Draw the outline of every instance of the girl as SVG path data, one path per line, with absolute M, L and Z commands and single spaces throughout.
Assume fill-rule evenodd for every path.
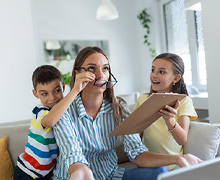
M 187 141 L 187 137 L 189 126 L 190 120 L 196 119 L 197 115 L 193 106 L 193 102 L 189 96 L 188 96 L 181 101 L 176 103 L 175 107 L 166 106 L 167 110 L 160 110 L 161 117 L 151 125 L 151 126 L 144 130 L 143 137 L 144 135 L 144 143 L 149 150 L 150 151 L 162 154 L 171 154 L 175 155 L 179 154 L 183 154 L 183 150 L 182 145 Z M 168 53 L 163 53 L 155 58 L 152 63 L 152 68 L 150 76 L 151 86 L 150 93 L 141 95 L 138 99 L 136 104 L 135 109 L 149 97 L 153 93 L 170 93 L 170 92 L 188 95 L 185 83 L 183 78 L 184 70 L 184 64 L 182 59 L 178 56 L 174 54 Z M 176 167 L 176 165 L 172 165 L 166 167 L 170 170 Z
M 75 87 L 75 78 L 78 75 L 94 76 L 94 79 L 86 79 L 82 82 L 83 88 L 72 102 L 67 111 L 60 120 L 54 127 L 54 132 L 59 150 L 59 155 L 54 173 L 53 179 L 58 180 L 66 179 L 75 180 L 87 179 L 88 180 L 121 179 L 126 180 L 133 179 L 156 180 L 159 173 L 166 172 L 167 168 L 161 166 L 172 164 L 177 164 L 181 166 L 186 166 L 200 162 L 198 158 L 192 155 L 161 155 L 147 151 L 147 149 L 142 143 L 139 134 L 125 135 L 123 139 L 124 149 L 131 161 L 135 163 L 138 167 L 134 168 L 118 168 L 117 163 L 117 155 L 114 147 L 116 143 L 117 137 L 108 137 L 108 134 L 128 115 L 126 103 L 121 99 L 115 98 L 113 86 L 118 82 L 111 72 L 110 64 L 107 57 L 101 49 L 97 47 L 86 47 L 80 51 L 75 60 L 74 66 L 72 71 L 71 88 Z M 149 167 L 161 167 L 159 168 L 147 168 Z

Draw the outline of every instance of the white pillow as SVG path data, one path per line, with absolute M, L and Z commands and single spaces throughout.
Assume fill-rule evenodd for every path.
M 203 160 L 207 160 L 215 158 L 218 152 L 219 145 L 220 141 L 220 124 L 212 124 L 200 122 L 191 122 L 190 125 L 187 142 L 184 144 L 183 148 L 184 154 L 190 153 L 198 157 Z

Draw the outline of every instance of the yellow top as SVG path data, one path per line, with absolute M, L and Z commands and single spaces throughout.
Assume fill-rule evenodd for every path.
M 146 129 L 144 131 L 144 144 L 149 150 L 150 151 L 162 154 L 169 154 L 174 155 L 183 154 L 183 151 L 182 146 L 177 143 L 173 137 L 172 134 L 169 134 L 167 125 L 166 125 L 165 121 L 162 116 L 157 120 L 150 126 Z M 197 115 L 194 108 L 192 100 L 189 96 L 188 96 L 181 100 L 175 118 L 177 122 L 179 121 L 179 117 L 183 115 L 188 116 L 190 116 L 190 120 L 193 120 L 197 118 Z M 149 96 L 149 94 L 144 94 L 140 96 L 139 97 L 136 104 L 135 109 L 143 103 Z M 170 165 L 165 167 L 169 170 L 173 169 L 178 165 Z

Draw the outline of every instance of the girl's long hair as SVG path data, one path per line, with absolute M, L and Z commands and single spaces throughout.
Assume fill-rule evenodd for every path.
M 157 59 L 161 58 L 162 59 L 167 60 L 172 63 L 173 67 L 174 75 L 179 74 L 181 75 L 181 79 L 176 83 L 173 86 L 173 93 L 185 94 L 188 95 L 188 94 L 185 82 L 184 81 L 183 74 L 184 76 L 184 63 L 182 59 L 182 58 L 175 54 L 169 53 L 165 53 L 158 55 L 153 61 L 153 62 Z M 150 90 L 150 94 L 155 93 L 157 92 L 155 91 L 153 91 L 152 86 L 151 86 Z
M 127 114 L 129 115 L 130 113 L 125 109 L 123 105 L 126 104 L 126 103 L 123 98 L 117 97 L 115 96 L 113 88 L 106 88 L 106 89 L 103 94 L 104 98 L 110 103 L 112 103 L 113 111 L 113 118 L 117 125 L 121 122 L 121 117 L 126 118 Z M 106 58 L 108 61 L 108 58 L 104 52 L 103 51 L 103 50 L 98 47 L 94 47 L 88 46 L 90 47 L 86 47 L 79 52 L 75 60 L 75 61 L 72 72 L 72 76 L 70 81 L 70 85 L 71 89 L 73 88 L 75 81 L 75 71 L 73 70 L 78 70 L 78 68 L 80 68 L 88 56 L 94 53 L 99 53 L 103 54 Z M 111 69 L 109 64 L 109 70 L 111 74 Z M 110 75 L 108 80 L 111 81 L 111 77 Z

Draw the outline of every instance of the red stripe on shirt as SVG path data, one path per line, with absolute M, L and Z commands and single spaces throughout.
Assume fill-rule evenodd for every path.
M 35 169 L 42 170 L 49 170 L 53 167 L 56 162 L 56 159 L 52 159 L 54 160 L 49 164 L 45 165 L 41 165 L 37 160 L 25 152 L 23 155 L 24 160 L 25 160 L 31 164 Z

